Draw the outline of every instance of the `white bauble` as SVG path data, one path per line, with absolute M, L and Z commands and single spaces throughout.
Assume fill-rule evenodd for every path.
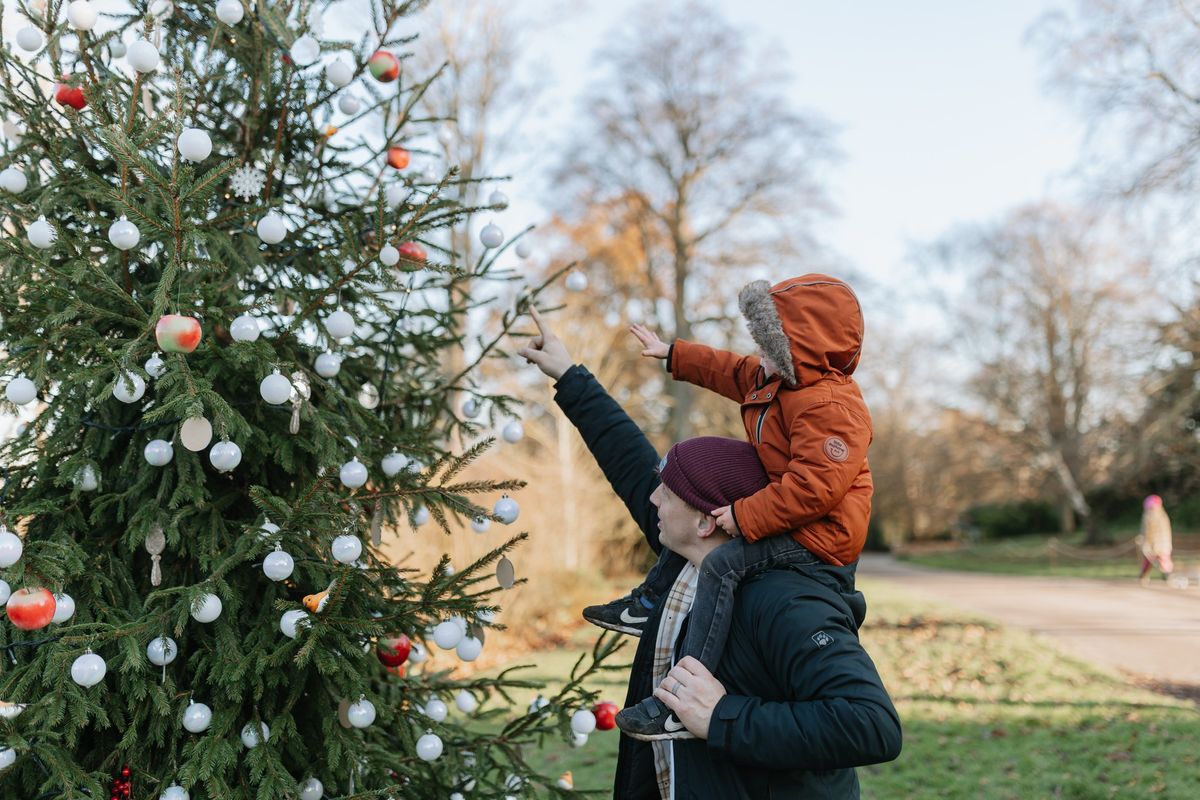
M 422 505 L 416 509 L 413 515 L 412 523 L 415 527 L 419 527 L 427 523 L 430 518 L 430 512 L 426 506 Z
M 344 534 L 334 538 L 331 545 L 331 552 L 334 559 L 342 564 L 352 564 L 358 559 L 362 552 L 362 541 L 356 536 Z
M 140 73 L 147 73 L 155 70 L 160 63 L 160 55 L 158 49 L 150 42 L 144 39 L 139 39 L 128 45 L 126 59 L 132 68 Z
M 491 521 L 490 519 L 481 515 L 473 518 L 471 524 L 471 526 L 475 533 L 482 534 L 486 532 L 490 529 Z
M 330 352 L 324 352 L 317 357 L 315 363 L 315 370 L 322 378 L 333 378 L 339 373 L 341 365 L 341 358 L 335 354 Z
M 436 734 L 430 733 L 426 733 L 418 739 L 416 746 L 416 750 L 418 757 L 427 762 L 431 762 L 439 758 L 443 751 L 443 742 Z
M 347 719 L 354 728 L 364 728 L 368 727 L 375 721 L 376 715 L 376 710 L 374 706 L 370 701 L 363 698 L 352 704 L 347 708 L 346 715 Z
M 112 59 L 124 57 L 127 51 L 126 45 L 122 41 L 115 39 L 109 43 L 109 53 Z
M 469 662 L 476 660 L 479 656 L 482 650 L 483 644 L 481 640 L 472 636 L 466 636 L 456 645 L 456 652 L 459 658 L 464 661 Z
M 166 367 L 166 363 L 162 358 L 160 353 L 154 353 L 144 364 L 144 369 L 149 376 L 156 379 L 162 375 Z
M 5 391 L 5 395 L 8 400 L 14 404 L 20 406 L 26 405 L 36 399 L 37 393 L 35 384 L 25 376 L 21 375 L 10 381 L 6 387 Z
M 494 209 L 503 210 L 509 205 L 509 199 L 505 193 L 499 190 L 494 190 L 488 198 L 488 205 Z
M 23 543 L 19 536 L 6 529 L 0 529 L 0 568 L 6 568 L 11 566 L 19 560 L 23 552 Z
M 293 387 L 290 381 L 276 369 L 272 374 L 264 377 L 260 383 L 260 394 L 266 402 L 275 405 L 286 403 L 291 397 Z
M 242 454 L 239 446 L 232 442 L 225 440 L 213 445 L 210 451 L 210 463 L 220 472 L 229 472 L 241 462 Z
M 150 465 L 158 467 L 164 466 L 172 461 L 173 457 L 173 449 L 171 443 L 162 439 L 154 439 L 147 443 L 144 449 L 144 458 Z
M 291 575 L 294 569 L 294 560 L 290 554 L 278 547 L 275 551 L 271 552 L 264 558 L 263 567 L 264 574 L 273 581 L 282 581 Z
M 489 223 L 480 231 L 480 240 L 484 247 L 489 249 L 498 247 L 503 243 L 504 239 L 503 231 L 493 223 Z
M 106 663 L 102 657 L 93 653 L 89 651 L 75 659 L 71 667 L 71 679 L 80 686 L 87 687 L 94 686 L 104 679 L 107 669 Z
M 346 86 L 353 80 L 354 70 L 353 66 L 340 59 L 336 59 L 325 66 L 325 71 L 326 77 L 333 86 L 340 88 Z
M 464 689 L 459 691 L 455 698 L 455 706 L 462 712 L 468 714 L 473 713 L 478 707 L 478 701 L 472 693 Z
M 448 708 L 444 702 L 438 698 L 434 697 L 429 699 L 424 708 L 423 712 L 426 716 L 435 721 L 440 722 L 445 720 L 448 714 Z
M 238 24 L 244 18 L 244 9 L 240 0 L 220 0 L 216 6 L 216 15 L 221 22 L 231 26 Z
M 11 588 L 7 581 L 0 580 L 0 605 L 6 604 L 11 595 Z
M 535 714 L 550 705 L 549 700 L 539 693 L 530 703 L 528 710 L 530 714 Z
M 28 181 L 23 171 L 16 167 L 10 166 L 0 172 L 0 187 L 2 187 L 7 191 L 14 193 L 24 192 L 28 185 Z
M 248 749 L 252 749 L 261 743 L 269 741 L 270 731 L 266 723 L 260 722 L 257 730 L 253 723 L 247 723 L 241 731 L 240 736 L 243 745 Z
M 467 418 L 475 418 L 479 413 L 482 407 L 476 398 L 470 397 L 463 402 L 462 409 L 463 415 Z
M 379 390 L 372 384 L 368 382 L 363 384 L 356 398 L 362 407 L 371 410 L 377 408 L 380 402 L 380 397 Z
M 464 637 L 464 632 L 461 626 L 456 622 L 452 620 L 447 620 L 438 624 L 434 630 L 433 637 L 434 641 L 441 649 L 448 650 L 454 649 Z
M 524 782 L 520 776 L 513 774 L 509 774 L 506 779 L 505 784 L 505 788 L 509 791 L 518 792 L 523 788 Z
M 517 503 L 506 495 L 503 495 L 496 503 L 493 508 L 493 515 L 505 524 L 512 524 L 518 518 L 519 512 L 519 507 Z
M 358 488 L 364 485 L 368 478 L 368 471 L 365 465 L 358 461 L 356 457 L 349 462 L 346 462 L 340 469 L 339 476 L 342 484 L 348 488 Z
M 176 784 L 172 784 L 163 791 L 160 796 L 160 800 L 190 800 L 189 794 L 186 789 Z
M 37 28 L 33 26 L 25 26 L 19 30 L 16 36 L 16 44 L 23 50 L 30 52 L 34 52 L 41 48 L 44 40 L 41 31 Z
M 524 432 L 523 425 L 518 421 L 510 421 L 504 427 L 502 431 L 502 437 L 506 442 L 513 443 L 519 442 L 524 436 Z
M 205 731 L 210 725 L 212 717 L 212 711 L 205 703 L 190 702 L 185 711 L 182 720 L 182 724 L 185 729 L 192 733 L 199 733 Z
M 93 466 L 89 464 L 85 464 L 77 473 L 75 477 L 75 482 L 80 491 L 89 492 L 99 489 L 99 477 Z
M 567 277 L 565 283 L 567 289 L 575 292 L 579 292 L 585 290 L 588 284 L 587 278 L 585 274 L 579 271 L 573 271 Z
M 394 450 L 382 459 L 381 466 L 383 473 L 388 477 L 393 477 L 404 469 L 408 463 L 408 457 Z
M 300 800 L 322 800 L 324 793 L 324 787 L 322 782 L 315 777 L 311 777 L 299 786 L 299 794 Z
M 515 246 L 515 252 L 517 256 L 523 259 L 528 258 L 532 253 L 532 245 L 526 240 L 522 240 Z
M 393 266 L 398 263 L 400 255 L 398 249 L 389 244 L 381 248 L 379 255 L 380 262 L 386 266 Z
M 269 245 L 278 244 L 286 237 L 287 231 L 285 223 L 282 217 L 274 211 L 270 211 L 257 223 L 256 230 L 260 240 Z
M 352 95 L 348 94 L 344 94 L 339 98 L 338 103 L 339 110 L 346 114 L 356 114 L 360 108 L 360 101 Z
M 353 333 L 355 325 L 354 318 L 347 312 L 339 307 L 325 318 L 323 322 L 326 329 L 330 336 L 336 339 L 342 339 L 350 337 Z
M 147 656 L 151 663 L 157 666 L 164 666 L 173 662 L 178 654 L 178 648 L 176 643 L 171 637 L 160 636 L 150 641 L 146 649 Z
M 71 619 L 75 612 L 76 608 L 75 600 L 69 595 L 64 593 L 55 595 L 55 610 L 51 621 L 52 623 L 61 624 Z
M 408 661 L 414 664 L 418 664 L 423 663 L 428 660 L 428 653 L 424 646 L 418 642 L 413 642 L 411 648 Z
M 320 46 L 318 41 L 310 35 L 304 34 L 295 40 L 290 49 L 289 53 L 292 59 L 297 65 L 306 66 L 316 61 L 320 55 Z
M 97 19 L 97 11 L 94 5 L 87 0 L 72 0 L 67 9 L 67 17 L 71 27 L 81 31 L 90 31 L 95 26 Z
M 10 767 L 16 762 L 17 754 L 14 749 L 6 747 L 0 747 L 0 772 Z
M 205 593 L 199 597 L 192 607 L 191 611 L 191 615 L 197 622 L 204 623 L 210 623 L 216 620 L 222 612 L 223 606 L 221 599 L 216 595 L 212 593 Z
M 258 535 L 260 539 L 269 539 L 281 530 L 280 526 L 267 519 L 260 526 Z
M 468 624 L 465 618 L 459 615 L 455 615 L 449 619 L 457 624 L 463 632 L 466 636 L 468 629 Z
M 127 404 L 137 402 L 145 394 L 145 381 L 139 374 L 132 372 L 125 372 L 118 375 L 113 387 L 113 396 L 120 401 Z
M 570 726 L 575 733 L 588 734 L 592 733 L 596 727 L 596 719 L 594 713 L 588 709 L 578 709 L 572 716 Z
M 285 612 L 280 619 L 279 626 L 282 633 L 290 638 L 296 638 L 301 627 L 307 627 L 309 614 L 302 610 L 293 609 Z
M 115 221 L 108 230 L 108 237 L 111 243 L 120 250 L 129 250 L 136 246 L 140 240 L 140 232 L 136 225 L 123 216 L 119 220 Z
M 202 129 L 194 128 L 184 128 L 178 138 L 177 143 L 181 157 L 192 162 L 200 162 L 209 156 L 212 150 L 212 142 L 208 133 Z
M 386 186 L 385 191 L 385 201 L 388 208 L 393 210 L 399 206 L 404 199 L 407 193 L 407 189 L 404 185 L 397 183 L 393 183 Z M 398 251 L 396 251 L 397 255 L 398 258 Z
M 41 249 L 47 249 L 53 246 L 56 237 L 56 233 L 53 227 L 42 215 L 27 228 L 27 236 L 31 244 Z
M 585 746 L 588 741 L 588 734 L 578 733 L 572 733 L 572 747 L 579 748 Z
M 259 338 L 261 331 L 257 318 L 248 314 L 241 314 L 232 321 L 229 330 L 232 337 L 235 341 L 244 342 L 251 342 L 255 341 Z

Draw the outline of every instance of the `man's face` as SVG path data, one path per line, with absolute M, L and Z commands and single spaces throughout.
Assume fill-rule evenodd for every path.
M 658 509 L 660 540 L 663 546 L 677 553 L 682 553 L 689 543 L 696 539 L 699 529 L 700 512 L 688 505 L 661 482 L 651 495 L 650 500 Z

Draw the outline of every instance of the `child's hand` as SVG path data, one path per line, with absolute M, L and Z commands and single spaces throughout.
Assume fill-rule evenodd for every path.
M 716 520 L 716 524 L 728 534 L 734 537 L 740 537 L 741 534 L 733 514 L 731 505 L 715 509 L 711 514 Z
M 658 336 L 643 325 L 636 324 L 630 326 L 629 330 L 639 341 L 643 347 L 641 355 L 645 357 L 652 357 L 666 360 L 669 352 L 669 346 L 664 342 L 660 340 Z

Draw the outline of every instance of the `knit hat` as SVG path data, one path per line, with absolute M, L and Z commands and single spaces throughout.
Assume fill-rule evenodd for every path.
M 661 460 L 658 470 L 663 484 L 690 506 L 705 513 L 710 513 L 717 508 L 730 505 L 736 500 L 750 495 L 768 485 L 768 477 L 752 445 L 743 440 L 711 436 L 702 436 L 676 443 Z

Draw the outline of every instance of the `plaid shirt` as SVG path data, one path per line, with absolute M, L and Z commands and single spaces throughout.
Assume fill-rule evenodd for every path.
M 675 646 L 684 622 L 692 607 L 698 582 L 698 569 L 689 562 L 684 566 L 667 596 L 657 632 L 652 667 L 653 686 L 657 687 L 666 676 L 674 662 Z M 672 800 L 673 766 L 672 741 L 652 741 L 657 781 L 662 800 Z

